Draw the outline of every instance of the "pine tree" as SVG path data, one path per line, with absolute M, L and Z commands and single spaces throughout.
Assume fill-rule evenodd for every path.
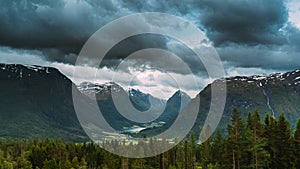
M 268 120 L 264 120 L 268 122 L 266 125 L 265 137 L 267 138 L 267 148 L 270 154 L 270 168 L 278 169 L 287 168 L 291 168 L 293 167 L 292 158 L 293 157 L 292 150 L 292 141 L 290 124 L 289 123 L 285 118 L 283 114 L 281 114 L 278 121 L 273 117 L 269 116 L 265 118 L 269 118 Z
M 87 169 L 87 164 L 85 160 L 85 158 L 81 158 L 80 163 L 78 169 Z
M 213 160 L 212 153 L 212 148 L 211 143 L 212 145 L 212 139 L 209 139 L 207 140 L 201 144 L 200 151 L 200 157 L 201 157 L 200 159 L 202 166 L 203 169 L 207 169 L 209 164 L 211 164 Z
M 267 114 L 265 118 L 265 129 L 264 136 L 266 139 L 267 144 L 266 148 L 270 155 L 270 161 L 269 168 L 276 168 L 277 164 L 276 163 L 278 156 L 277 137 L 278 127 L 277 122 L 275 118 L 269 114 Z
M 189 151 L 188 146 L 188 141 L 186 140 L 184 140 L 184 158 L 185 156 L 184 161 L 184 168 L 186 169 L 190 169 L 188 168 L 189 166 L 189 157 L 188 159 L 189 155 L 188 157 L 189 152 L 187 151 Z
M 79 164 L 78 157 L 74 157 L 72 160 L 72 167 L 76 169 L 78 168 Z
M 295 166 L 297 169 L 300 168 L 300 118 L 297 123 L 296 130 L 294 134 L 294 154 L 295 162 Z
M 277 168 L 292 168 L 293 164 L 291 163 L 293 155 L 292 154 L 292 141 L 290 124 L 289 123 L 284 116 L 284 114 L 281 114 L 279 118 L 278 125 L 278 130 L 279 128 L 277 135 L 278 140 L 277 144 L 278 148 L 278 159 Z
M 225 149 L 224 146 L 224 139 L 220 131 L 220 129 L 218 129 L 216 133 L 216 135 L 212 142 L 212 157 L 213 161 L 212 162 L 216 165 L 220 165 L 224 164 L 224 160 L 223 158 Z M 221 165 L 220 167 L 222 167 Z
M 189 139 L 189 151 L 190 167 L 188 168 L 193 169 L 195 168 L 196 156 L 196 138 L 194 132 L 191 132 Z
M 235 108 L 232 115 L 231 123 L 228 127 L 228 134 L 226 150 L 229 164 L 228 168 L 229 167 L 235 169 L 241 169 L 245 163 L 243 163 L 243 161 L 245 154 L 245 126 L 238 110 Z
M 250 162 L 249 166 L 254 169 L 263 168 L 269 167 L 268 166 L 268 160 L 270 156 L 268 152 L 268 151 L 265 150 L 266 142 L 264 138 L 263 137 L 264 129 L 263 125 L 260 120 L 260 115 L 258 110 L 255 110 L 254 115 L 248 114 L 247 127 L 250 131 L 251 132 L 248 136 L 248 144 L 249 158 L 248 156 Z

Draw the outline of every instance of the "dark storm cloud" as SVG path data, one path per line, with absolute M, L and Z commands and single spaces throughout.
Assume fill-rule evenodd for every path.
M 248 46 L 244 45 L 232 44 L 232 45 L 220 48 L 218 48 L 218 53 L 219 51 L 221 57 L 227 68 L 230 67 L 256 68 L 279 70 L 283 71 L 290 70 L 299 69 L 300 63 L 299 59 L 300 53 L 296 51 L 292 47 L 288 45 L 278 46 L 268 46 L 260 45 L 254 46 L 250 48 Z
M 150 11 L 168 13 L 183 17 L 197 24 L 205 31 L 208 36 L 215 44 L 222 59 L 231 66 L 250 67 L 289 69 L 297 67 L 299 63 L 298 59 L 300 50 L 300 35 L 299 30 L 288 22 L 288 10 L 285 4 L 286 0 L 228 0 L 224 1 L 218 0 L 201 0 L 173 1 L 164 1 L 152 0 L 144 1 L 134 0 L 130 1 L 98 0 L 24 0 L 18 1 L 2 0 L 0 4 L 0 46 L 7 46 L 15 48 L 41 50 L 48 60 L 69 63 L 74 63 L 76 59 L 77 55 L 85 41 L 97 30 L 102 26 L 122 16 L 138 12 L 148 12 Z M 126 45 L 120 46 L 118 50 L 111 54 L 109 59 L 104 60 L 103 65 L 117 65 L 126 54 L 130 52 L 129 48 L 137 49 L 141 49 L 146 46 L 159 46 L 180 52 L 191 68 L 203 71 L 203 66 L 197 67 L 192 53 L 180 47 L 167 45 L 168 41 L 148 37 L 137 42 L 128 40 Z M 260 61 L 264 63 L 256 63 Z
M 144 70 L 148 67 L 159 68 L 163 69 L 168 72 L 174 72 L 184 74 L 191 73 L 184 70 L 184 67 L 180 66 L 182 64 L 179 59 L 179 58 L 186 64 L 190 67 L 192 72 L 196 74 L 200 72 L 205 70 L 203 64 L 198 56 L 189 48 L 180 42 L 172 38 L 161 35 L 145 34 L 133 36 L 122 41 L 114 46 L 106 55 L 102 63 L 99 67 L 111 67 L 115 68 L 125 59 L 130 55 L 134 53 L 142 50 L 151 48 L 160 49 L 167 51 L 175 55 L 174 56 L 166 55 L 161 54 L 159 59 L 152 59 L 153 57 L 156 58 L 154 53 L 150 51 L 148 52 L 144 52 L 143 55 L 140 55 L 131 60 L 132 64 L 131 65 L 136 69 L 140 68 L 140 72 Z M 178 57 L 178 61 L 177 59 L 173 57 Z
M 164 12 L 168 9 L 169 13 L 188 13 L 187 6 L 182 5 L 178 2 L 169 2 L 171 3 L 150 1 L 145 2 L 137 1 L 122 1 L 102 0 L 98 1 L 92 0 L 58 0 L 54 1 L 48 0 L 27 0 L 15 1 L 5 0 L 0 2 L 0 45 L 26 49 L 37 49 L 42 51 L 48 58 L 50 60 L 54 61 L 74 63 L 76 57 L 72 54 L 78 54 L 85 41 L 97 30 L 102 26 L 122 16 L 137 12 L 153 11 Z M 175 12 L 170 12 L 171 10 Z
M 149 5 L 141 4 L 139 1 L 135 2 L 131 1 L 125 2 L 120 1 L 116 2 L 108 0 L 102 1 L 87 0 L 71 1 L 58 0 L 56 1 L 23 0 L 21 1 L 0 1 L 0 45 L 5 46 L 9 46 L 14 48 L 31 49 L 42 51 L 49 61 L 55 61 L 67 63 L 75 63 L 78 54 L 85 41 L 97 30 L 103 25 L 120 17 L 131 13 L 145 11 L 164 11 L 170 4 L 155 2 L 156 3 L 145 2 Z M 118 63 L 122 57 L 126 56 L 130 47 L 142 49 L 143 44 L 146 43 L 144 46 L 151 44 L 164 47 L 167 43 L 162 39 L 155 39 L 150 38 L 139 41 L 139 43 L 134 43 L 134 41 L 130 41 L 124 46 L 118 49 L 117 55 L 111 57 L 111 61 L 104 61 L 107 65 L 111 64 Z M 175 3 L 176 8 L 169 9 L 179 10 L 183 12 L 187 12 L 184 6 Z
M 123 7 L 128 9 L 134 12 L 143 12 L 147 11 L 156 12 L 165 12 L 180 15 L 184 15 L 189 13 L 194 4 L 194 0 L 185 0 L 184 3 L 181 1 L 172 0 L 170 1 L 161 1 L 157 0 L 151 1 L 132 0 L 130 0 L 132 1 L 120 1 L 120 3 Z
M 221 1 L 202 0 L 197 4 L 201 10 L 200 22 L 207 31 L 209 37 L 218 45 L 228 42 L 243 43 L 254 45 L 259 44 L 281 44 L 285 42 L 285 39 L 279 30 L 284 26 L 288 19 L 288 10 L 286 9 L 285 0 L 253 0 L 249 1 L 243 0 L 231 0 Z
M 229 43 L 216 48 L 221 58 L 226 64 L 227 67 L 234 67 L 255 68 L 270 69 L 280 71 L 284 71 L 298 69 L 300 68 L 300 30 L 290 23 L 288 23 L 281 29 L 281 33 L 285 38 L 285 43 L 281 44 L 260 44 L 254 45 L 233 43 Z
M 89 36 L 93 33 L 105 23 L 113 19 L 118 15 L 115 5 L 108 1 L 61 1 L 63 0 L 52 1 L 48 0 L 44 1 L 33 0 L 29 1 L 25 0 L 19 1 L 11 1 L 7 0 L 0 2 L 0 45 L 9 46 L 16 48 L 39 49 L 45 53 L 49 58 L 51 60 L 72 62 L 74 60 L 74 56 L 63 56 L 66 54 L 77 53 Z
M 154 11 L 159 12 L 165 12 L 182 16 L 193 19 L 200 17 L 199 23 L 206 29 L 209 36 L 217 45 L 225 42 L 258 43 L 282 43 L 284 38 L 277 31 L 286 23 L 288 16 L 287 10 L 285 7 L 285 1 L 279 0 L 267 0 L 263 1 L 259 0 L 246 1 L 242 0 L 214 1 L 207 0 L 197 1 L 188 0 L 184 3 L 177 1 L 141 1 L 137 0 L 129 1 L 96 1 L 90 0 L 68 1 L 59 0 L 55 1 L 46 0 L 46 1 L 35 0 L 9 1 L 0 1 L 0 22 L 2 26 L 0 28 L 0 44 L 14 47 L 29 48 L 58 48 L 64 52 L 73 52 L 78 50 L 91 34 L 106 23 L 124 15 L 136 12 Z
M 208 0 L 197 1 L 198 10 L 200 10 L 199 25 L 204 29 L 208 36 L 214 43 L 221 58 L 224 62 L 227 69 L 238 68 L 258 68 L 266 70 L 284 71 L 288 70 L 299 69 L 300 65 L 300 32 L 298 28 L 288 21 L 288 10 L 286 6 L 287 1 L 283 0 L 253 0 L 249 1 L 243 0 L 212 1 Z

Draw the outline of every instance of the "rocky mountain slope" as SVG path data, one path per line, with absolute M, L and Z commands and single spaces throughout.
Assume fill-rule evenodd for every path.
M 72 141 L 78 141 L 89 140 L 79 123 L 74 107 L 72 97 L 72 87 L 76 87 L 70 80 L 55 68 L 36 66 L 10 64 L 0 64 L 0 138 L 7 139 L 46 138 L 44 137 L 55 138 L 59 138 Z M 154 105 L 153 114 L 160 108 L 164 108 L 167 103 L 168 110 L 161 115 L 158 120 L 166 121 L 170 118 L 176 117 L 175 107 L 170 105 L 177 105 L 173 102 L 178 101 L 178 93 L 174 95 L 177 99 L 171 98 L 171 102 L 153 97 L 149 94 L 142 93 L 141 91 L 133 89 L 126 91 L 120 86 L 114 83 L 101 84 L 94 84 L 89 82 L 85 82 L 80 85 L 76 94 L 83 98 L 82 103 L 88 106 L 90 102 L 90 97 L 96 95 L 97 100 L 103 114 L 107 121 L 117 130 L 121 132 L 135 125 L 141 125 L 125 118 L 119 114 L 113 103 L 111 92 L 113 90 L 118 95 L 125 94 L 129 96 L 131 102 L 135 108 L 141 111 L 147 111 L 150 107 L 150 99 Z M 190 98 L 186 95 L 184 101 L 186 105 L 189 102 Z
M 88 140 L 78 121 L 73 107 L 72 96 L 72 87 L 73 83 L 56 69 L 52 68 L 36 66 L 10 65 L 0 64 L 0 138 L 11 139 L 38 138 L 43 138 L 47 137 L 52 138 L 61 138 L 65 140 L 77 141 Z
M 260 111 L 262 119 L 268 113 L 278 118 L 281 113 L 284 113 L 291 123 L 292 127 L 295 127 L 297 121 L 300 117 L 300 70 L 295 70 L 295 71 L 284 73 L 279 73 L 263 76 L 237 77 L 231 77 L 217 80 L 212 83 L 216 83 L 219 81 L 226 81 L 227 87 L 227 95 L 225 109 L 221 120 L 219 124 L 221 130 L 225 131 L 227 125 L 230 120 L 233 108 L 237 108 L 241 113 L 244 118 L 246 118 L 249 112 L 253 112 L 257 109 Z M 197 96 L 201 99 L 199 114 L 193 129 L 195 133 L 199 133 L 199 126 L 203 126 L 209 108 L 211 91 L 211 85 L 209 85 Z
M 0 138 L 10 139 L 39 138 L 47 137 L 54 138 L 61 138 L 65 140 L 80 141 L 88 139 L 81 126 L 78 121 L 74 107 L 72 97 L 72 87 L 75 87 L 73 83 L 56 69 L 47 67 L 18 65 L 12 65 L 0 64 Z M 134 89 L 127 91 L 117 84 L 113 83 L 101 84 L 95 84 L 86 82 L 79 85 L 75 93 L 83 97 L 82 103 L 88 105 L 90 97 L 95 97 L 103 115 L 113 128 L 121 132 L 130 133 L 134 136 L 141 137 L 150 135 L 154 135 L 169 128 L 172 124 L 181 110 L 188 111 L 190 103 L 194 101 L 181 91 L 177 91 L 171 98 L 166 101 Z M 232 110 L 235 106 L 245 118 L 249 112 L 259 109 L 263 118 L 267 112 L 277 117 L 282 113 L 287 117 L 294 127 L 298 118 L 300 117 L 300 70 L 296 70 L 291 72 L 273 74 L 265 76 L 233 77 L 215 80 L 214 84 L 222 81 L 227 83 L 227 95 L 225 109 L 219 126 L 224 132 L 231 117 Z M 150 99 L 157 110 L 163 107 L 165 108 L 162 114 L 158 114 L 158 118 L 151 123 L 143 124 L 131 121 L 123 117 L 114 106 L 111 92 L 114 91 L 119 96 L 129 96 L 130 101 L 135 108 L 141 111 L 147 111 L 150 107 Z M 197 97 L 200 97 L 200 103 L 199 112 L 193 130 L 197 135 L 200 131 L 199 127 L 203 126 L 209 109 L 211 96 L 211 84 L 199 93 Z M 183 106 L 180 106 L 181 97 L 183 101 Z M 158 113 L 153 108 L 153 114 Z
M 135 89 L 131 89 L 127 91 L 117 84 L 112 82 L 104 84 L 98 84 L 87 82 L 82 82 L 78 87 L 80 91 L 90 97 L 96 98 L 99 107 L 103 115 L 106 120 L 115 130 L 120 131 L 127 131 L 131 132 L 134 129 L 140 128 L 147 129 L 154 127 L 152 126 L 160 127 L 167 124 L 171 125 L 173 121 L 177 116 L 180 111 L 189 103 L 191 99 L 188 95 L 181 91 L 175 92 L 167 101 L 165 100 L 154 97 L 152 95 L 143 93 L 140 91 Z M 113 99 L 112 92 L 115 92 L 118 97 L 129 97 L 131 103 L 123 102 L 122 105 L 132 104 L 134 108 L 142 113 L 146 112 L 153 115 L 153 117 L 157 117 L 155 120 L 144 124 L 142 123 L 132 121 L 124 117 L 118 110 Z M 181 97 L 182 99 L 182 105 L 181 102 Z

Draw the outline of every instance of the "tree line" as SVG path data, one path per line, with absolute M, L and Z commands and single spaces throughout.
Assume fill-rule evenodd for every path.
M 237 109 L 233 109 L 231 121 L 227 128 L 227 134 L 222 134 L 219 130 L 210 138 L 205 142 L 197 145 L 196 136 L 192 133 L 184 140 L 170 150 L 154 157 L 136 159 L 121 157 L 110 153 L 100 147 L 99 145 L 92 142 L 86 143 L 77 143 L 46 139 L 42 140 L 38 139 L 34 140 L 12 141 L 0 140 L 0 169 L 101 169 L 217 169 L 221 168 L 228 169 L 300 169 L 300 119 L 295 129 L 291 129 L 289 122 L 282 113 L 278 119 L 268 114 L 262 120 L 258 110 L 252 113 L 249 113 L 247 119 L 243 119 Z M 132 146 L 136 148 L 142 147 L 146 143 L 141 142 L 136 145 L 122 145 L 122 143 L 112 141 L 107 143 L 113 146 Z M 151 140 L 154 145 L 165 140 Z

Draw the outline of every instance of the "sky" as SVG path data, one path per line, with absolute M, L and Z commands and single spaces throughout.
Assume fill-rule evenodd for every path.
M 300 0 L 214 0 L 187 0 L 183 3 L 179 1 L 170 1 L 148 0 L 143 1 L 135 0 L 128 1 L 122 0 L 38 0 L 22 0 L 18 1 L 2 0 L 0 4 L 0 62 L 50 66 L 57 68 L 76 83 L 94 80 L 93 69 L 89 64 L 78 66 L 82 73 L 80 77 L 73 78 L 74 65 L 81 48 L 92 34 L 105 25 L 123 16 L 141 12 L 160 12 L 175 15 L 183 18 L 194 24 L 203 31 L 217 51 L 223 64 L 226 76 L 238 76 L 259 75 L 300 69 Z M 158 47 L 181 53 L 190 67 L 196 72 L 195 77 L 200 87 L 196 89 L 188 83 L 191 75 L 181 72 L 179 68 L 164 70 L 153 68 L 151 63 L 145 63 L 143 59 L 131 59 L 136 63 L 122 72 L 118 72 L 124 80 L 135 75 L 131 84 L 126 88 L 137 88 L 158 97 L 169 98 L 178 88 L 174 76 L 182 82 L 182 90 L 186 92 L 193 97 L 204 87 L 214 79 L 208 77 L 203 66 L 194 65 L 193 54 L 187 49 L 178 43 L 164 37 L 149 36 L 134 37 L 116 47 L 98 71 L 97 83 L 109 82 L 116 73 L 113 69 L 125 59 L 126 54 L 130 54 L 131 49 L 140 50 L 146 47 Z M 157 59 L 155 64 L 161 64 L 163 59 Z

